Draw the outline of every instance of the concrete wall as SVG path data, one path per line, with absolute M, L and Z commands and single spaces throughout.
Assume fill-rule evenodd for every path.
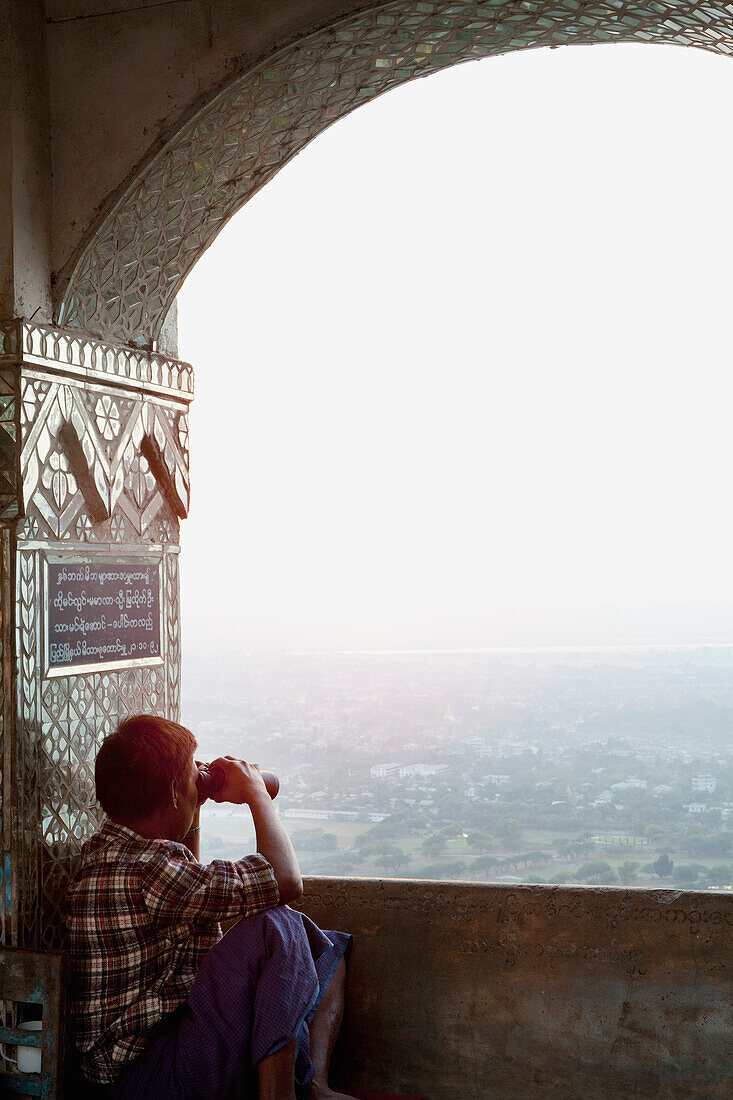
M 324 928 L 337 927 L 354 933 L 343 1046 L 344 1086 L 418 1095 L 425 1100 L 474 1100 L 551 1097 L 576 1098 L 719 1098 L 733 1096 L 733 1012 L 730 981 L 733 958 L 733 895 L 579 887 L 488 886 L 384 880 L 308 879 L 302 909 Z
M 232 80 L 270 52 L 349 12 L 373 5 L 351 0 L 197 0 L 163 5 L 153 0 L 45 0 L 53 161 L 53 270 L 57 275 L 67 271 L 84 239 L 139 167 L 179 129 L 183 121 L 210 99 L 215 90 Z M 36 6 L 42 0 L 23 0 Z
M 0 319 L 34 315 L 37 322 L 54 320 L 54 287 L 62 286 L 83 243 L 87 242 L 127 185 L 184 123 L 222 88 L 270 53 L 367 4 L 353 0 L 188 0 L 176 4 L 155 0 L 9 0 L 0 0 L 0 60 L 3 78 L 0 88 Z
M 41 5 L 22 0 L 0 0 L 0 178 L 0 319 L 36 313 L 36 320 L 48 321 L 51 314 L 51 200 L 51 181 L 44 31 Z

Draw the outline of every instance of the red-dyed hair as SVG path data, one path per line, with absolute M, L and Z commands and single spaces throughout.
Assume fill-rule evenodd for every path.
M 187 728 L 161 717 L 145 714 L 128 717 L 122 721 L 115 732 L 106 737 L 96 758 L 95 777 L 97 797 L 106 813 L 113 819 L 123 821 L 141 818 L 169 805 L 173 780 L 183 788 L 188 782 L 192 756 L 197 744 L 195 737 Z

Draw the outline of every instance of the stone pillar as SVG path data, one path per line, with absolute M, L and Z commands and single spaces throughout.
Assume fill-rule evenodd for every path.
M 0 691 L 2 782 L 2 887 L 0 898 L 5 942 L 46 947 L 55 943 L 60 904 L 80 846 L 98 824 L 99 812 L 94 795 L 93 768 L 98 744 L 123 715 L 145 711 L 178 718 L 180 698 L 179 525 L 188 508 L 188 408 L 194 394 L 191 366 L 163 356 L 100 343 L 79 333 L 17 320 L 0 324 L 0 637 L 2 648 Z

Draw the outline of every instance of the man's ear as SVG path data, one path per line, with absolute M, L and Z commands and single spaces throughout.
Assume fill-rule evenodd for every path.
M 175 778 L 171 784 L 171 798 L 174 809 L 178 809 L 178 795 Z

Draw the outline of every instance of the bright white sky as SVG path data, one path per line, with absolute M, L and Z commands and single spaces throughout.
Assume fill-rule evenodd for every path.
M 215 607 L 232 613 L 489 607 L 496 604 L 695 604 L 731 602 L 732 397 L 731 342 L 732 159 L 733 61 L 693 50 L 646 46 L 596 46 L 526 52 L 459 66 L 381 97 L 323 133 L 236 216 L 194 270 L 180 296 L 180 353 L 197 368 L 197 396 L 192 415 L 192 515 L 183 527 L 184 615 Z

